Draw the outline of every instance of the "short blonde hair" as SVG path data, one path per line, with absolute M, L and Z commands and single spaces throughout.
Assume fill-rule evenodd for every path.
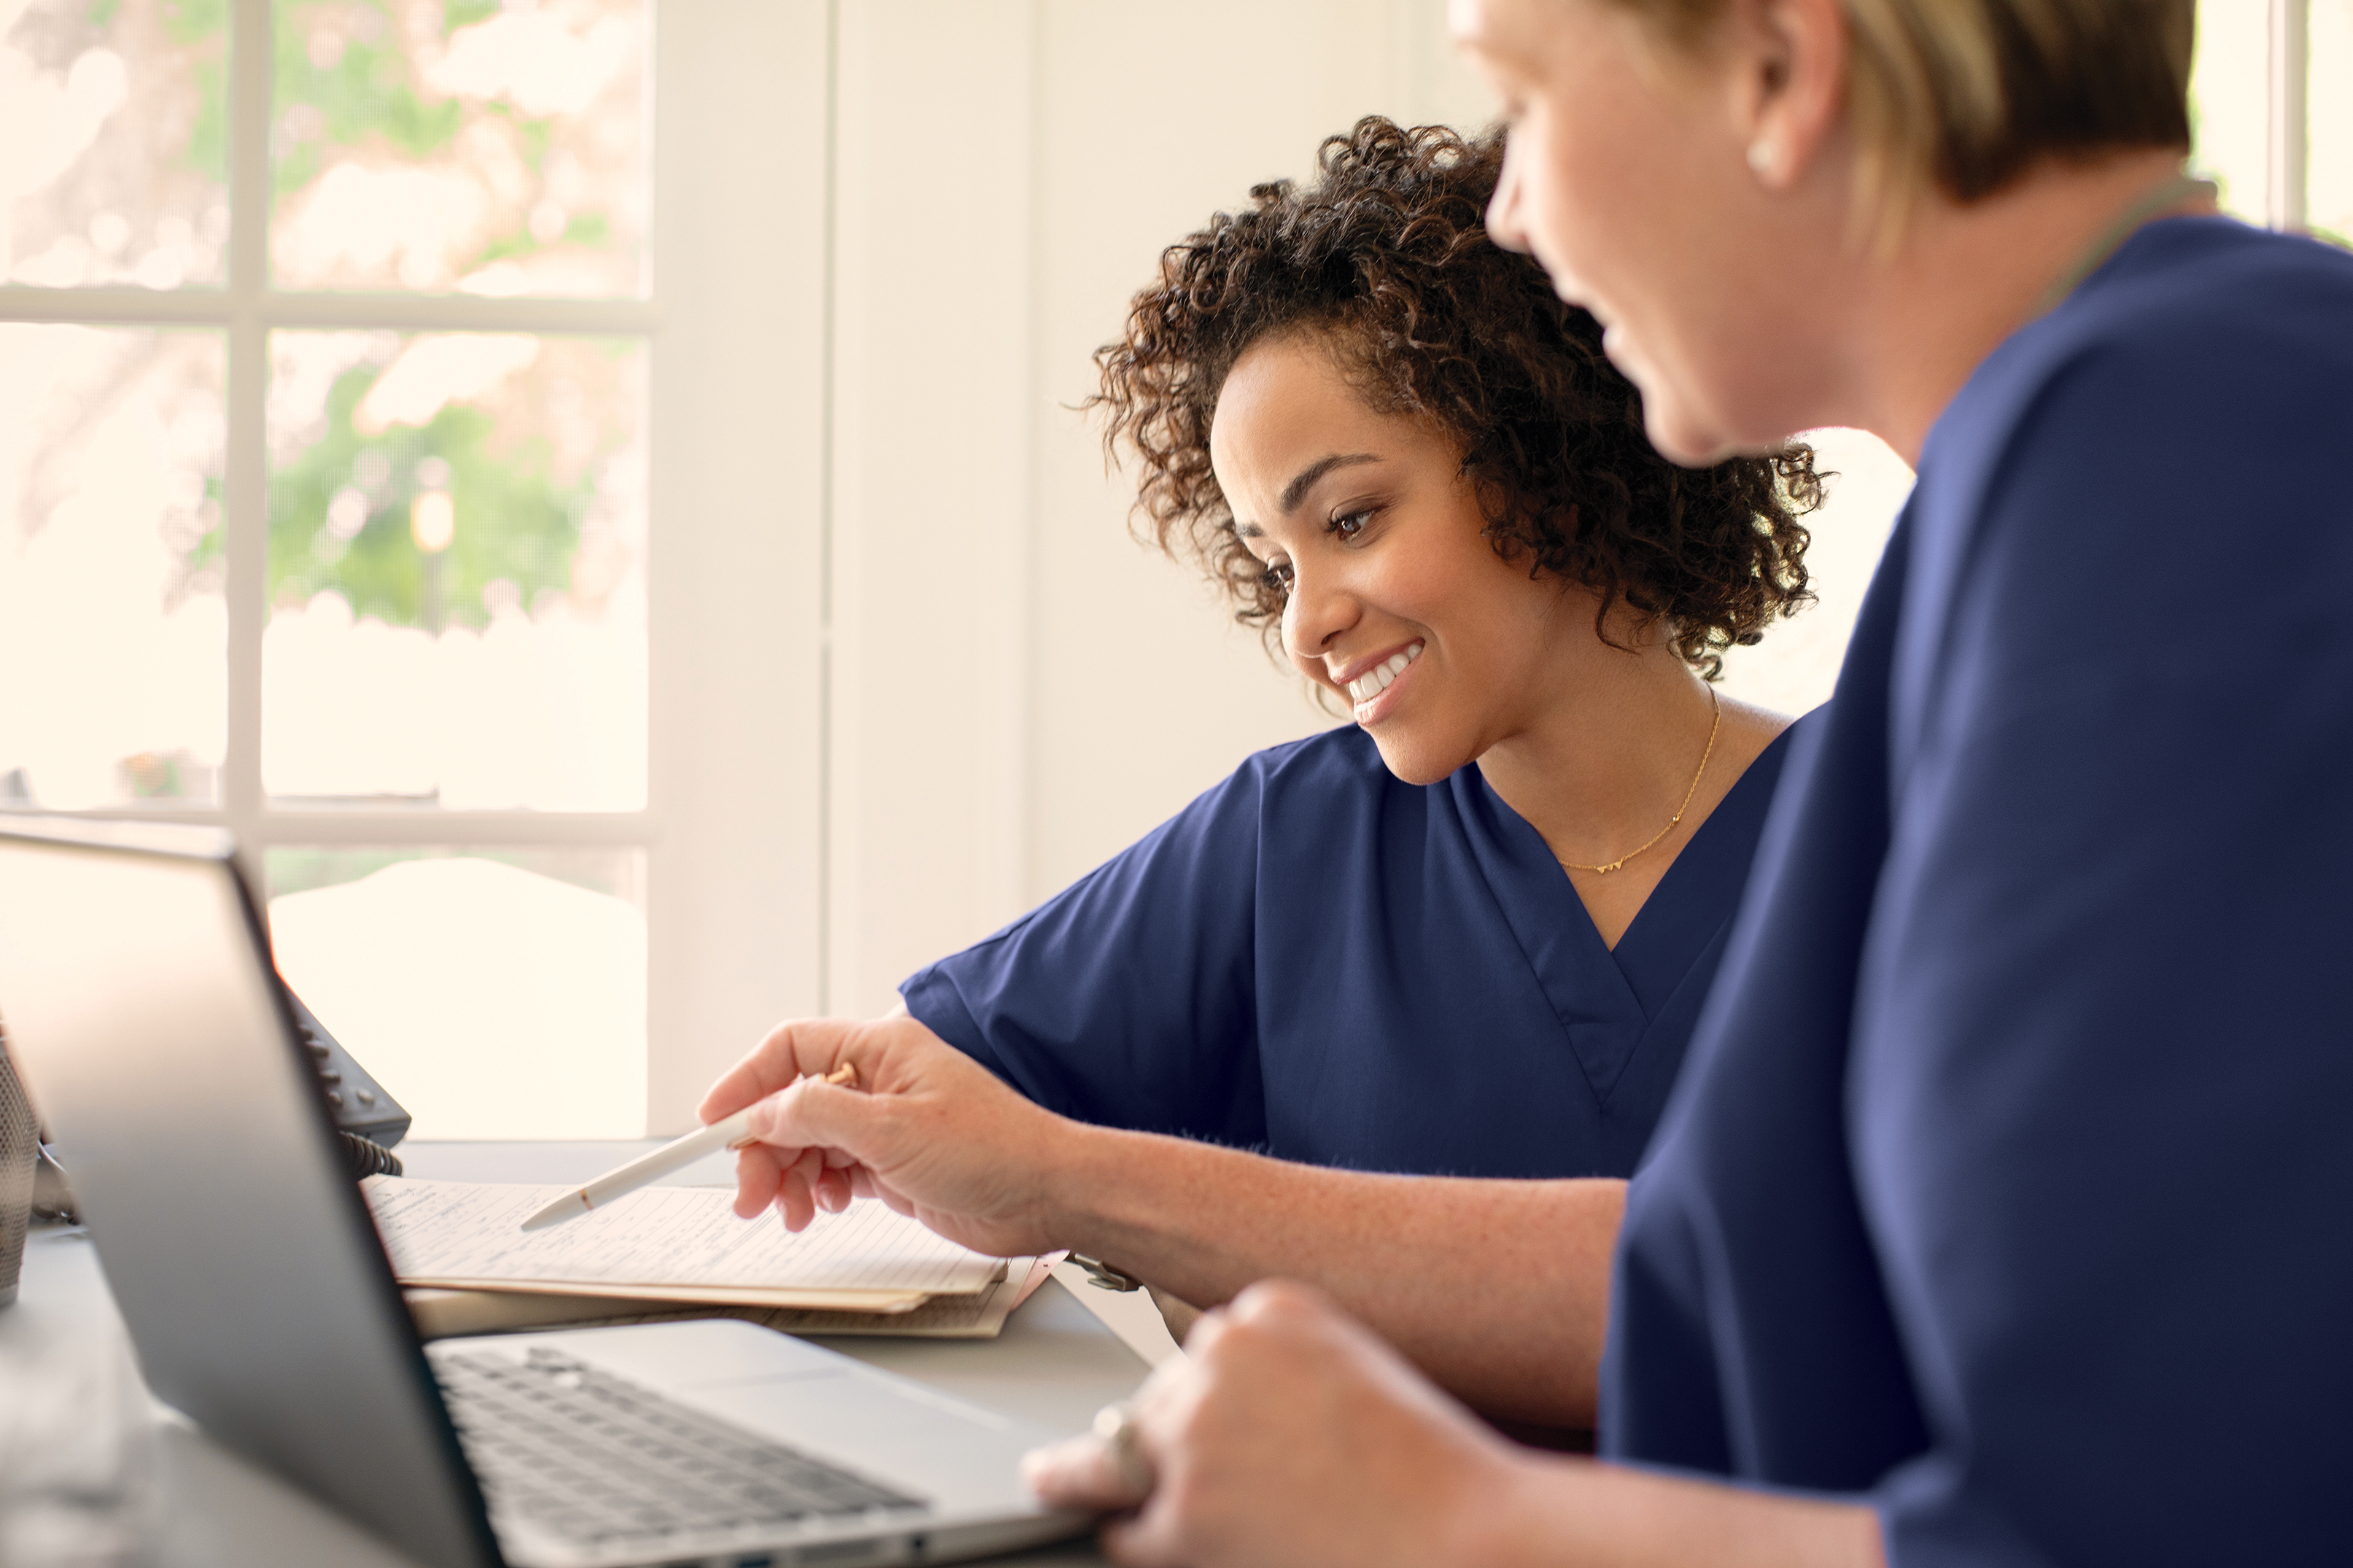
M 2038 161 L 2131 148 L 2188 149 L 2190 138 L 2187 98 L 2195 23 L 2195 0 L 1839 0 L 1851 33 L 1847 105 L 1863 156 L 1862 207 L 1895 221 L 1915 198 L 1934 187 L 1965 203 L 1996 193 Z M 1617 4 L 1652 16 L 1686 45 L 1705 36 L 1725 0 L 1616 0 Z

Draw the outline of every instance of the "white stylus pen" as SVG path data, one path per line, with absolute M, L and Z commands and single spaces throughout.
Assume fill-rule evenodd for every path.
M 760 1101 L 598 1176 L 584 1186 L 559 1198 L 528 1217 L 520 1227 L 526 1232 L 546 1228 L 608 1204 L 615 1199 L 649 1184 L 667 1174 L 722 1149 L 740 1148 L 755 1141 L 750 1133 L 750 1119 Z M 857 1075 L 854 1066 L 845 1063 L 821 1080 L 827 1083 L 856 1088 Z

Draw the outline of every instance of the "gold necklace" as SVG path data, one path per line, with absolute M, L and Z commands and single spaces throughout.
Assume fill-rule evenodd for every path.
M 1713 714 L 1710 735 L 1699 768 L 1694 773 L 1683 802 L 1669 823 L 1649 841 L 1610 862 L 1598 865 L 1580 865 L 1562 860 L 1558 861 L 1566 869 L 1604 874 L 1614 872 L 1660 842 L 1679 826 L 1695 794 L 1697 786 L 1712 756 L 1713 747 L 1720 729 L 1721 710 L 1720 700 L 1715 688 L 1710 686 Z

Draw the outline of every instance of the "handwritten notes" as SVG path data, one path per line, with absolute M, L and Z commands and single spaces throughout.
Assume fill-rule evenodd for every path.
M 398 1278 L 406 1284 L 588 1290 L 606 1294 L 790 1303 L 816 1293 L 849 1298 L 862 1292 L 906 1297 L 980 1292 L 1005 1275 L 1004 1263 L 949 1242 L 874 1200 L 859 1200 L 841 1215 L 823 1215 L 797 1237 L 772 1215 L 744 1222 L 731 1212 L 732 1193 L 712 1188 L 652 1188 L 556 1227 L 525 1234 L 522 1220 L 567 1190 L 557 1186 L 450 1183 L 375 1176 L 362 1184 Z

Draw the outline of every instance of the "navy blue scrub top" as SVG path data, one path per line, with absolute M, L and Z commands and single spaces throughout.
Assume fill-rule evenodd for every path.
M 901 989 L 913 1015 L 1039 1104 L 1093 1123 L 1191 1136 L 1298 1161 L 1384 1172 L 1517 1177 L 1630 1173 L 1646 1146 L 1716 964 L 1784 755 L 1787 734 L 1758 758 L 1683 849 L 1614 951 L 1604 944 L 1561 868 L 1535 830 L 1495 795 L 1474 763 L 1430 787 L 1404 784 L 1388 772 L 1368 733 L 1351 726 L 1261 752 L 1148 837 L 1002 932 L 916 973 Z
M 2019 331 L 1982 365 L 1929 435 L 1912 498 L 1865 603 L 1826 722 L 1794 746 L 1742 915 L 1651 1161 L 1630 1185 L 1601 1390 L 1605 1452 L 1784 1487 L 1868 1493 L 1895 1568 L 2344 1563 L 2353 1552 L 2353 681 L 2343 665 L 2353 566 L 2353 256 L 2218 219 L 2176 219 L 2145 227 L 2056 310 Z

